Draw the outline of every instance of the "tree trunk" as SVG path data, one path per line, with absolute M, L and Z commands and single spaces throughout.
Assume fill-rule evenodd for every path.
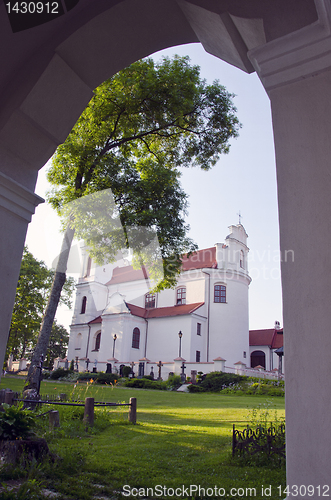
M 41 325 L 37 343 L 32 358 L 31 363 L 25 383 L 24 390 L 31 389 L 39 391 L 40 381 L 40 364 L 41 356 L 45 358 L 49 343 L 53 323 L 59 302 L 63 286 L 66 280 L 66 273 L 69 254 L 75 230 L 68 224 L 65 232 L 59 257 L 51 289 L 50 294 Z

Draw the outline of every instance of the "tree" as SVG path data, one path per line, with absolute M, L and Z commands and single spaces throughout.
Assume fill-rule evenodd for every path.
M 25 247 L 24 249 L 14 306 L 8 340 L 6 356 L 8 358 L 11 353 L 14 359 L 19 359 L 30 353 L 37 339 L 40 326 L 48 295 L 50 291 L 54 275 L 54 271 L 48 269 L 44 262 L 37 259 Z M 66 284 L 60 301 L 70 307 L 73 288 L 73 281 L 71 278 Z
M 111 260 L 122 247 L 135 246 L 140 260 L 143 247 L 149 246 L 153 236 L 157 235 L 159 245 L 157 251 L 162 260 L 163 278 L 158 284 L 158 289 L 175 285 L 181 264 L 181 255 L 196 250 L 196 245 L 186 236 L 188 228 L 184 221 L 188 199 L 179 184 L 179 167 L 198 166 L 206 171 L 215 164 L 221 153 L 229 152 L 229 140 L 238 135 L 239 123 L 236 117 L 231 95 L 216 80 L 211 86 L 200 78 L 199 66 L 190 66 L 188 57 L 175 57 L 171 59 L 165 58 L 157 64 L 151 59 L 140 60 L 118 73 L 98 87 L 93 98 L 77 122 L 67 139 L 56 151 L 47 177 L 54 188 L 47 199 L 62 216 L 64 210 L 69 218 L 65 235 L 66 242 L 61 267 L 57 270 L 56 279 L 38 341 L 42 341 L 43 347 L 37 346 L 32 364 L 37 365 L 40 354 L 47 344 L 62 285 L 65 279 L 67 255 L 75 232 L 87 241 L 91 255 L 99 262 L 106 258 Z M 110 189 L 114 197 L 114 203 L 108 211 L 103 203 L 103 211 L 107 212 L 95 223 L 94 209 L 81 210 L 81 206 L 71 202 L 91 194 Z M 106 234 L 103 230 L 109 218 L 120 219 L 122 231 L 117 231 L 115 223 Z M 33 365 L 27 378 L 29 387 L 37 387 L 32 375 Z M 89 238 L 89 232 L 93 227 L 97 223 L 93 238 Z M 135 228 L 150 228 L 143 231 L 143 237 Z
M 49 345 L 47 351 L 45 360 L 44 365 L 51 369 L 53 368 L 54 363 L 54 359 L 59 357 L 64 358 L 67 349 L 69 338 L 69 334 L 63 326 L 58 324 L 54 321 L 49 341 Z

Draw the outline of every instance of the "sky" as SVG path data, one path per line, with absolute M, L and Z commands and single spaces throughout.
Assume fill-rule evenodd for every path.
M 198 64 L 201 69 L 201 77 L 211 83 L 217 79 L 231 93 L 235 94 L 233 101 L 237 109 L 237 115 L 242 125 L 237 139 L 232 140 L 229 154 L 223 155 L 213 169 L 207 172 L 192 168 L 182 170 L 181 184 L 189 197 L 188 215 L 186 221 L 190 226 L 189 236 L 198 244 L 199 248 L 207 248 L 224 241 L 229 232 L 228 226 L 239 223 L 239 212 L 248 237 L 249 257 L 248 261 L 249 271 L 252 281 L 249 288 L 249 329 L 273 328 L 275 320 L 282 322 L 282 301 L 280 272 L 279 233 L 275 158 L 271 118 L 270 102 L 259 79 L 255 73 L 249 75 L 205 52 L 200 44 L 190 44 L 171 48 L 152 55 L 155 60 L 159 60 L 162 56 L 189 55 L 192 64 Z M 62 238 L 59 218 L 47 203 L 42 203 L 36 210 L 28 229 L 26 244 L 36 258 L 42 260 L 50 267 L 60 250 Z M 39 173 L 36 189 L 36 194 L 44 198 L 49 186 L 45 176 L 47 164 Z M 61 307 L 57 315 L 58 322 L 68 328 L 71 322 L 72 312 L 65 307 Z

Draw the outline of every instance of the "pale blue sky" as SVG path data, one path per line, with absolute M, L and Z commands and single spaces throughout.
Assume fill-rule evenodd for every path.
M 186 169 L 182 176 L 182 184 L 189 197 L 189 214 L 187 220 L 191 227 L 190 235 L 198 244 L 200 248 L 206 248 L 223 241 L 229 232 L 227 226 L 238 223 L 238 211 L 242 216 L 242 222 L 248 235 L 249 257 L 249 269 L 252 279 L 249 295 L 251 329 L 272 328 L 276 319 L 282 323 L 282 314 L 279 251 L 279 235 L 276 178 L 274 149 L 269 98 L 266 94 L 256 74 L 249 75 L 206 53 L 199 43 L 172 48 L 153 55 L 157 60 L 163 55 L 189 55 L 193 64 L 198 64 L 201 68 L 201 76 L 211 83 L 215 78 L 232 93 L 236 94 L 234 101 L 242 127 L 239 138 L 233 141 L 228 155 L 224 155 L 211 171 L 203 172 L 196 169 Z M 59 221 L 48 205 L 44 204 L 38 207 L 29 228 L 26 242 L 30 251 L 38 258 L 50 265 L 59 251 L 62 237 L 59 231 Z M 36 193 L 43 197 L 47 186 L 43 169 L 39 175 Z M 57 320 L 68 327 L 72 313 L 62 309 Z

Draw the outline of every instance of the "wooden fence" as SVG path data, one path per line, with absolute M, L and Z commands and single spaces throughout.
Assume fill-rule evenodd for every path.
M 129 403 L 123 403 L 101 402 L 95 401 L 94 398 L 85 398 L 85 401 L 67 401 L 66 393 L 61 394 L 58 396 L 44 396 L 40 395 L 38 399 L 31 399 L 23 398 L 20 393 L 16 393 L 10 390 L 2 390 L 0 396 L 0 403 L 4 402 L 11 405 L 17 402 L 24 402 L 25 404 L 35 408 L 44 404 L 49 405 L 84 406 L 84 419 L 89 425 L 93 425 L 94 419 L 94 408 L 116 406 L 129 406 L 128 420 L 132 423 L 136 424 L 137 402 L 136 398 L 130 398 Z

